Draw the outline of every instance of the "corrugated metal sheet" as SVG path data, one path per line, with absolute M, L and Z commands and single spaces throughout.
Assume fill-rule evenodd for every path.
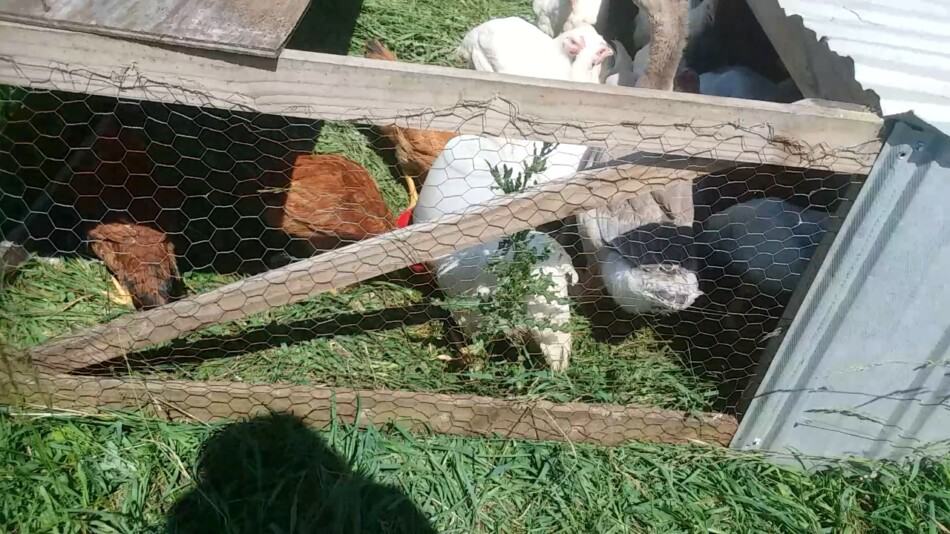
M 950 134 L 950 1 L 939 0 L 747 0 L 805 96 L 838 100 L 870 105 L 887 116 L 911 112 Z M 872 90 L 875 95 L 864 94 L 862 90 Z
M 311 0 L 27 0 L 0 0 L 0 20 L 47 26 L 120 37 L 276 58 Z
M 918 129 L 899 121 L 823 262 L 748 411 L 732 444 L 736 448 L 784 453 L 795 451 L 808 456 L 837 457 L 899 458 L 912 453 L 945 453 L 950 451 L 950 211 L 945 208 L 950 195 L 950 138 L 928 127 Z

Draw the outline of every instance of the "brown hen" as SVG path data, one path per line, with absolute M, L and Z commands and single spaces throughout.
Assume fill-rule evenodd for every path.
M 92 252 L 101 259 L 123 289 L 129 293 L 133 303 L 137 309 L 147 309 L 163 305 L 184 295 L 184 288 L 177 266 L 175 253 L 173 245 L 165 233 L 147 226 L 123 221 L 96 224 L 88 233 L 90 241 L 89 245 Z
M 372 176 L 360 165 L 342 156 L 336 155 L 307 155 L 298 156 L 284 184 L 278 184 L 263 195 L 268 206 L 264 213 L 264 220 L 269 226 L 281 229 L 291 237 L 305 239 L 318 252 L 387 232 L 394 228 L 393 218 Z
M 434 161 L 443 150 L 447 142 L 457 134 L 450 132 L 400 127 L 393 125 L 379 127 L 380 132 L 393 145 L 397 162 L 406 182 L 410 198 L 409 209 L 415 205 L 417 198 L 417 188 L 422 184 L 415 181 L 424 179 Z M 397 61 L 395 54 L 379 41 L 375 39 L 367 41 L 365 57 L 380 60 Z

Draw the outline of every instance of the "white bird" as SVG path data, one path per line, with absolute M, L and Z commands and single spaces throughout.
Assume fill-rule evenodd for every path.
M 446 214 L 457 213 L 490 200 L 502 194 L 490 172 L 491 166 L 506 165 L 517 172 L 542 144 L 538 142 L 489 138 L 469 135 L 452 138 L 433 164 L 426 178 L 413 213 L 414 221 L 429 221 Z M 529 244 L 536 252 L 547 251 L 549 256 L 534 267 L 532 273 L 548 275 L 552 282 L 551 293 L 556 297 L 553 302 L 542 295 L 535 295 L 527 301 L 528 312 L 536 319 L 544 319 L 555 328 L 529 328 L 511 335 L 526 336 L 536 342 L 551 370 L 565 370 L 569 364 L 572 335 L 562 329 L 570 319 L 570 309 L 566 302 L 569 287 L 577 282 L 577 274 L 567 253 L 555 240 L 541 232 L 531 231 Z M 498 249 L 501 242 L 497 240 L 464 250 L 433 262 L 435 275 L 440 287 L 450 296 L 489 297 L 496 290 L 497 280 L 487 268 L 490 259 Z M 572 145 L 561 145 L 548 157 L 546 170 L 535 175 L 535 184 L 569 176 L 574 173 L 586 148 Z M 476 312 L 456 312 L 458 324 L 470 334 L 477 329 L 480 319 Z
M 463 41 L 460 52 L 478 70 L 596 83 L 600 82 L 600 67 L 613 51 L 591 25 L 581 25 L 552 39 L 525 21 L 509 18 L 489 21 L 472 30 Z M 464 135 L 453 138 L 433 163 L 422 188 L 412 216 L 415 221 L 428 221 L 450 213 L 457 213 L 492 199 L 501 193 L 490 170 L 492 166 L 506 165 L 517 173 L 533 154 L 541 149 L 543 143 L 523 140 L 507 140 Z M 527 311 L 537 320 L 544 319 L 555 328 L 529 328 L 511 335 L 525 336 L 536 342 L 551 370 L 559 371 L 568 368 L 571 350 L 571 333 L 563 331 L 570 318 L 570 309 L 566 302 L 569 287 L 577 282 L 578 276 L 566 251 L 551 236 L 533 230 L 529 235 L 529 246 L 536 252 L 546 251 L 547 257 L 532 268 L 532 275 L 548 275 L 552 282 L 553 302 L 543 295 L 535 295 L 527 301 Z M 463 250 L 434 262 L 436 281 L 449 296 L 490 297 L 499 283 L 487 267 L 499 249 L 500 240 Z M 559 145 L 546 157 L 546 170 L 533 176 L 536 184 L 574 174 L 588 149 L 578 145 Z M 480 317 L 473 311 L 456 311 L 456 317 L 460 326 L 470 334 L 478 328 Z
M 606 64 L 605 60 L 609 57 L 614 55 L 614 51 L 605 40 L 592 26 L 586 25 L 564 32 L 580 42 L 582 47 L 574 59 L 571 68 L 570 80 L 585 83 L 602 83 L 606 75 L 604 68 Z
M 565 21 L 570 14 L 572 7 L 572 0 L 533 0 L 533 10 L 535 14 L 537 27 L 547 35 L 552 37 L 562 33 Z
M 662 189 L 639 195 L 630 199 L 578 214 L 578 231 L 594 275 L 599 275 L 604 287 L 617 305 L 628 312 L 637 314 L 680 310 L 690 306 L 700 294 L 698 278 L 688 267 L 689 247 L 684 247 L 693 221 L 692 186 L 687 182 L 677 182 Z M 635 83 L 637 87 L 671 91 L 685 46 L 687 5 L 684 0 L 635 0 L 639 7 L 653 19 L 652 29 L 653 33 L 649 65 Z M 635 163 L 641 156 L 635 154 L 623 159 Z
M 585 25 L 595 26 L 601 10 L 602 0 L 533 0 L 533 10 L 536 16 L 536 24 L 543 32 L 552 37 L 575 28 Z
M 592 26 L 582 26 L 563 33 L 556 38 L 552 38 L 530 23 L 515 16 L 490 20 L 470 30 L 463 40 L 458 50 L 460 57 L 476 70 L 550 79 L 587 81 L 591 76 L 590 71 L 600 66 L 605 58 L 614 53 Z M 590 66 L 587 60 L 577 63 L 574 59 L 585 50 L 590 56 Z
M 564 23 L 563 31 L 568 31 L 585 25 L 596 26 L 602 7 L 602 0 L 571 0 L 571 10 Z

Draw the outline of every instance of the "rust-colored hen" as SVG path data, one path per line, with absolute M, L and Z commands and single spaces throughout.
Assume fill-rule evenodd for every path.
M 447 142 L 457 134 L 450 132 L 398 127 L 393 125 L 379 127 L 382 135 L 386 137 L 394 147 L 397 162 L 406 182 L 410 197 L 410 208 L 415 205 L 417 198 L 417 189 L 422 183 L 415 183 L 424 179 L 436 157 L 442 152 Z M 365 57 L 380 60 L 397 61 L 395 54 L 379 41 L 375 39 L 367 41 Z
M 184 288 L 177 266 L 174 247 L 165 233 L 147 226 L 124 221 L 99 223 L 89 231 L 90 248 L 93 253 L 102 260 L 124 290 L 130 294 L 133 303 L 137 309 L 146 309 L 162 305 L 178 298 L 184 294 Z
M 360 165 L 342 156 L 336 155 L 308 155 L 298 156 L 289 174 L 289 183 L 279 185 L 264 195 L 268 206 L 264 213 L 265 222 L 272 227 L 279 228 L 292 237 L 306 239 L 318 252 L 387 232 L 394 228 L 393 218 L 372 176 Z

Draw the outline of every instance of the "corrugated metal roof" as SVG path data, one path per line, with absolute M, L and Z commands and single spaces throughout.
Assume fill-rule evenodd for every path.
M 880 110 L 886 116 L 911 112 L 950 134 L 950 0 L 747 0 L 805 96 L 841 100 L 868 105 Z M 862 90 L 872 90 L 876 96 L 864 94 Z M 861 86 L 849 85 L 848 77 Z
M 950 268 L 950 215 L 945 208 L 945 199 L 950 197 L 950 138 L 932 129 L 918 129 L 901 122 L 897 124 L 819 270 L 741 424 L 732 446 L 736 448 L 824 457 L 900 458 L 915 453 L 946 454 L 950 449 L 950 284 L 946 275 Z

